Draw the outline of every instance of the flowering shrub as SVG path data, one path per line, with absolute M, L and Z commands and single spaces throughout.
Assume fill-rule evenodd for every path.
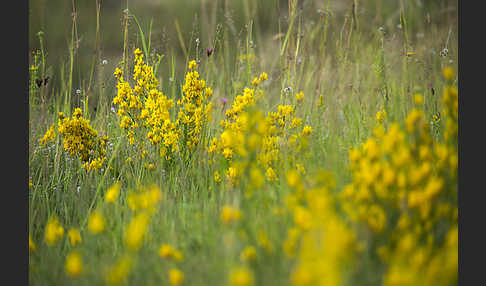
M 82 163 L 82 167 L 86 169 L 88 172 L 102 168 L 103 165 L 106 160 L 106 145 L 108 140 L 107 136 L 99 137 L 97 131 L 90 125 L 90 121 L 82 117 L 82 111 L 80 108 L 76 108 L 73 114 L 72 118 L 66 118 L 62 112 L 59 113 L 59 116 L 57 132 L 63 137 L 63 142 L 64 150 L 70 154 L 78 157 Z M 47 142 L 55 140 L 56 132 L 55 125 L 52 125 L 47 131 L 41 139 L 41 144 L 47 144 Z
M 238 184 L 238 178 L 249 172 L 248 176 L 251 178 L 252 186 L 261 187 L 263 177 L 260 170 L 262 169 L 268 182 L 277 180 L 278 171 L 281 167 L 280 162 L 283 157 L 280 151 L 285 150 L 285 157 L 293 158 L 307 146 L 306 142 L 307 138 L 312 132 L 312 128 L 308 125 L 302 126 L 302 118 L 295 115 L 295 106 L 289 105 L 279 105 L 276 112 L 269 112 L 266 117 L 261 109 L 256 108 L 256 103 L 265 95 L 262 89 L 245 88 L 242 95 L 236 97 L 230 109 L 225 112 L 225 118 L 220 124 L 223 130 L 219 136 L 211 139 L 208 154 L 218 154 L 223 156 L 230 165 L 226 171 L 226 176 L 233 186 Z M 269 78 L 264 72 L 259 77 L 255 77 L 252 83 L 256 88 L 262 82 Z M 214 174 L 215 180 L 220 181 L 219 172 Z
M 142 51 L 137 48 L 134 52 L 135 62 L 133 72 L 134 88 L 123 77 L 123 72 L 119 67 L 115 70 L 114 74 L 117 79 L 117 95 L 112 102 L 119 107 L 117 113 L 121 118 L 120 127 L 124 129 L 130 144 L 138 145 L 141 150 L 145 150 L 145 138 L 153 145 L 158 147 L 160 155 L 167 160 L 171 160 L 174 154 L 180 154 L 186 150 L 191 153 L 198 144 L 205 123 L 208 119 L 212 104 L 206 100 L 213 94 L 211 88 L 207 87 L 205 81 L 199 79 L 196 62 L 192 61 L 188 64 L 191 71 L 187 73 L 184 85 L 182 89 L 183 97 L 176 103 L 180 108 L 177 114 L 177 119 L 173 121 L 175 104 L 172 99 L 168 99 L 158 88 L 158 82 L 153 72 L 153 68 L 144 63 Z
M 375 249 L 388 268 L 385 277 L 385 285 L 439 284 L 446 285 L 457 283 L 457 166 L 458 162 L 457 145 L 457 89 L 449 85 L 444 88 L 443 102 L 444 106 L 443 114 L 447 120 L 444 135 L 444 140 L 434 141 L 423 111 L 418 107 L 411 110 L 405 121 L 405 129 L 397 123 L 392 123 L 387 131 L 381 124 L 374 129 L 375 136 L 370 138 L 358 148 L 351 149 L 349 154 L 352 182 L 343 189 L 341 196 L 343 207 L 353 222 L 365 225 L 371 233 L 368 243 L 373 243 Z M 417 105 L 422 102 L 416 100 Z

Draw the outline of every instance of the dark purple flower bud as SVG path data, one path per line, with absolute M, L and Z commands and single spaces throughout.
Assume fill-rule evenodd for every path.
M 210 57 L 214 51 L 214 48 L 210 47 L 212 48 L 207 48 L 207 56 Z

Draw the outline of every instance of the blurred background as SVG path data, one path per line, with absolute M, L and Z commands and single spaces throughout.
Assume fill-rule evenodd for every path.
M 47 53 L 47 73 L 51 78 L 52 85 L 61 85 L 60 74 L 65 73 L 70 61 L 70 52 L 69 48 L 73 30 L 75 35 L 76 48 L 74 52 L 73 91 L 82 86 L 86 86 L 93 59 L 96 56 L 96 72 L 104 68 L 103 78 L 96 78 L 105 84 L 113 86 L 112 72 L 122 59 L 124 31 L 124 10 L 135 16 L 147 38 L 150 30 L 151 52 L 164 55 L 159 73 L 162 78 L 168 78 L 171 72 L 168 67 L 170 61 L 176 62 L 173 73 L 179 78 L 183 73 L 187 60 L 205 54 L 207 48 L 215 48 L 215 55 L 224 51 L 231 58 L 237 57 L 239 47 L 243 46 L 248 32 L 248 25 L 251 21 L 254 52 L 258 55 L 271 55 L 278 48 L 289 25 L 289 0 L 112 0 L 108 1 L 96 0 L 29 0 L 29 40 L 30 62 L 32 57 L 32 52 L 41 48 L 38 33 L 42 31 L 43 48 Z M 406 1 L 372 0 L 306 0 L 297 2 L 297 10 L 303 25 L 302 35 L 316 25 L 323 25 L 322 18 L 329 16 L 328 39 L 337 39 L 342 30 L 348 17 L 356 17 L 360 32 L 371 34 L 381 27 L 388 31 L 394 31 L 400 28 L 400 8 L 405 11 L 410 42 L 427 37 L 427 29 L 453 29 L 453 34 L 457 36 L 457 1 L 447 0 L 410 0 Z M 131 16 L 128 27 L 128 47 L 130 51 L 141 46 L 139 28 Z M 95 46 L 97 19 L 97 5 L 99 5 L 99 46 Z M 261 68 L 266 68 L 270 57 L 259 56 Z M 200 40 L 196 51 L 196 39 Z M 333 44 L 328 48 L 331 54 Z M 237 61 L 227 61 L 229 65 Z

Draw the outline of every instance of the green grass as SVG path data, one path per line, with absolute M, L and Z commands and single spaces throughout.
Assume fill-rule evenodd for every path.
M 201 147 L 189 162 L 177 157 L 172 165 L 160 163 L 155 148 L 147 150 L 151 162 L 157 162 L 155 170 L 149 171 L 143 166 L 146 162 L 129 143 L 119 125 L 120 119 L 109 109 L 116 92 L 115 66 L 124 61 L 131 68 L 133 50 L 140 47 L 151 64 L 159 62 L 157 75 L 163 94 L 177 102 L 181 97 L 188 60 L 200 59 L 199 74 L 213 90 L 213 113 L 202 142 L 208 146 L 210 139 L 222 133 L 219 123 L 237 95 L 241 94 L 253 77 L 265 71 L 270 79 L 262 86 L 265 96 L 257 106 L 266 113 L 283 104 L 297 105 L 297 114 L 314 129 L 309 144 L 309 156 L 301 158 L 308 173 L 322 168 L 333 173 L 337 192 L 351 181 L 348 158 L 348 149 L 358 146 L 371 135 L 376 122 L 375 115 L 383 106 L 387 109 L 389 121 L 403 122 L 413 106 L 413 95 L 420 92 L 425 98 L 424 110 L 428 121 L 440 110 L 443 81 L 441 71 L 446 66 L 457 68 L 457 3 L 424 1 L 421 8 L 414 0 L 391 4 L 387 1 L 288 1 L 238 1 L 216 1 L 212 4 L 202 4 L 198 1 L 180 1 L 179 5 L 171 3 L 171 17 L 155 14 L 163 8 L 142 10 L 142 6 L 129 8 L 133 16 L 125 28 L 121 20 L 126 3 L 112 11 L 101 6 L 100 14 L 91 6 L 75 2 L 79 18 L 50 19 L 45 14 L 42 19 L 31 13 L 31 34 L 35 23 L 44 23 L 43 36 L 31 35 L 31 50 L 41 50 L 38 74 L 30 80 L 51 76 L 50 82 L 41 88 L 31 85 L 29 101 L 29 172 L 33 185 L 29 191 L 29 232 L 38 249 L 29 254 L 29 282 L 33 285 L 102 285 L 104 271 L 127 251 L 123 241 L 123 231 L 132 214 L 126 202 L 127 194 L 141 185 L 157 184 L 164 194 L 158 212 L 153 217 L 143 246 L 135 255 L 135 263 L 125 285 L 169 285 L 167 271 L 175 266 L 185 273 L 185 285 L 227 285 L 229 269 L 240 265 L 240 250 L 251 244 L 257 248 L 257 259 L 249 265 L 255 277 L 255 285 L 290 285 L 289 278 L 296 261 L 286 258 L 282 248 L 289 228 L 293 225 L 292 217 L 274 214 L 273 210 L 285 206 L 285 195 L 290 192 L 281 169 L 278 181 L 268 182 L 251 198 L 245 197 L 245 184 L 235 189 L 213 181 L 213 172 L 221 164 L 208 165 L 206 151 Z M 39 140 L 53 123 L 57 125 L 57 113 L 63 111 L 68 117 L 76 107 L 81 107 L 94 128 L 110 138 L 104 169 L 87 173 L 77 158 L 65 153 L 60 137 L 46 146 L 40 146 Z M 67 277 L 64 268 L 65 256 L 72 248 L 66 235 L 70 227 L 80 227 L 83 243 L 75 248 L 81 251 L 85 268 L 82 277 L 73 280 Z M 349 285 L 376 285 L 382 282 L 383 270 L 373 257 L 364 255 L 361 268 L 351 275 Z M 48 217 L 58 216 L 66 234 L 56 246 L 50 247 L 44 243 L 44 230 Z M 87 220 L 90 210 L 102 208 L 108 223 L 105 233 L 95 236 L 87 232 Z M 233 227 L 225 225 L 220 221 L 221 207 L 228 204 L 240 206 L 244 219 Z M 161 259 L 157 253 L 161 243 L 169 243 L 183 253 L 184 261 L 176 263 Z M 103 203 L 104 192 L 118 180 L 121 184 L 121 193 L 117 205 Z M 275 250 L 269 253 L 257 243 L 259 231 L 265 231 Z M 60 24 L 69 29 L 65 36 L 57 36 L 51 26 Z M 294 95 L 301 90 L 305 95 L 304 103 L 297 104 Z M 207 57 L 206 47 L 215 47 L 214 55 Z M 355 19 L 351 12 L 351 2 L 357 3 Z M 31 0 L 31 9 L 45 4 Z M 438 54 L 445 48 L 449 49 L 446 57 Z M 431 15 L 432 23 L 426 22 L 426 12 Z M 292 87 L 291 95 L 282 91 L 287 87 Z M 223 109 L 221 101 L 224 97 L 229 101 Z M 323 96 L 323 106 L 318 106 L 319 95 Z M 131 163 L 124 162 L 128 156 L 134 158 Z M 78 38 L 82 38 L 81 47 L 76 46 Z M 415 55 L 408 57 L 406 51 L 414 51 Z M 57 9 L 72 10 L 72 5 Z M 252 56 L 254 60 L 239 60 Z M 241 229 L 247 238 L 239 235 Z

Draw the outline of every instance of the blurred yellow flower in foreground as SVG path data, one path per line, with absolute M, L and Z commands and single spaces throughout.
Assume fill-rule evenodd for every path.
M 88 224 L 88 228 L 89 230 L 92 234 L 96 234 L 100 233 L 104 230 L 106 222 L 104 216 L 98 211 L 93 211 L 89 218 Z
M 243 267 L 239 267 L 234 269 L 230 272 L 230 284 L 233 286 L 247 286 L 252 285 L 253 281 L 253 275 L 247 268 Z
M 32 241 L 31 236 L 29 233 L 29 252 L 36 251 L 36 246 L 34 242 Z
M 118 182 L 116 183 L 108 189 L 105 195 L 105 201 L 109 203 L 115 203 L 115 202 L 118 197 L 120 190 L 120 183 Z
M 181 284 L 184 280 L 184 273 L 181 271 L 175 268 L 173 268 L 169 270 L 169 281 L 172 286 L 176 286 Z
M 76 277 L 80 275 L 82 273 L 83 269 L 83 265 L 81 255 L 77 252 L 74 251 L 67 254 L 65 265 L 65 269 L 67 273 L 70 277 Z
M 118 284 L 119 284 L 128 276 L 129 272 L 132 267 L 132 261 L 128 256 L 124 256 L 119 259 L 119 260 L 115 265 L 110 268 L 105 278 L 106 282 L 111 285 Z
M 55 245 L 58 240 L 59 239 L 63 237 L 64 233 L 64 229 L 59 223 L 59 219 L 58 221 L 57 217 L 52 217 L 48 222 L 45 229 L 45 242 L 50 246 L 51 246 Z
M 82 237 L 81 239 L 80 231 L 76 228 L 72 228 L 68 231 L 68 235 L 70 242 L 71 245 L 74 246 L 77 244 L 82 242 Z
M 234 208 L 230 206 L 223 206 L 223 207 L 221 215 L 221 220 L 225 223 L 227 224 L 231 222 L 240 220 L 242 215 L 240 210 L 236 208 Z
M 163 258 L 167 258 L 170 259 L 172 258 L 178 261 L 182 261 L 183 260 L 183 256 L 181 252 L 176 250 L 171 246 L 168 244 L 163 243 L 159 249 L 159 256 Z
M 149 217 L 147 213 L 143 212 L 133 217 L 125 231 L 125 242 L 129 249 L 137 251 L 141 246 L 142 242 L 147 230 L 149 223 Z

